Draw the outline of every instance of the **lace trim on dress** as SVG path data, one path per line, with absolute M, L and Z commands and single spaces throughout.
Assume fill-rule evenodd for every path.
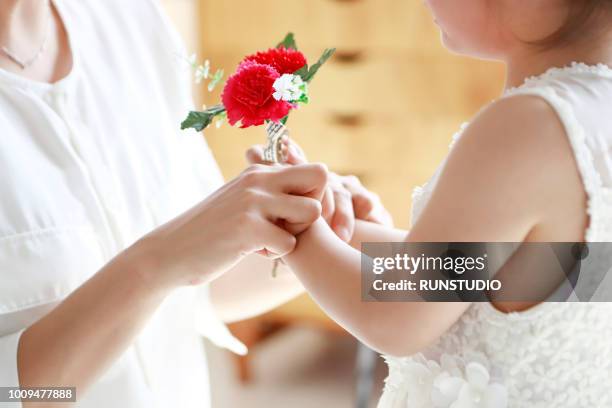
M 587 213 L 589 217 L 589 224 L 585 232 L 585 241 L 590 242 L 605 241 L 604 236 L 606 232 L 602 228 L 612 222 L 612 214 L 607 216 L 611 219 L 609 223 L 602 222 L 606 216 L 605 206 L 612 204 L 612 190 L 604 188 L 600 175 L 596 169 L 593 156 L 586 143 L 586 136 L 584 130 L 575 116 L 571 105 L 557 94 L 545 81 L 560 75 L 590 74 L 612 78 L 612 67 L 602 63 L 593 65 L 577 62 L 573 62 L 565 67 L 554 67 L 550 68 L 542 74 L 526 78 L 522 85 L 507 89 L 501 98 L 522 94 L 539 96 L 549 103 L 556 112 L 563 124 L 574 153 L 588 199 L 587 206 Z M 413 209 L 420 209 L 420 205 L 416 203 L 428 188 L 428 182 L 413 189 L 412 195 Z M 458 132 L 454 135 L 448 148 L 452 148 L 469 123 L 463 123 Z M 411 219 L 415 219 L 414 211 Z
M 575 116 L 571 105 L 557 94 L 547 81 L 552 78 L 563 75 L 589 74 L 612 79 L 612 67 L 602 63 L 591 65 L 574 61 L 570 65 L 561 68 L 555 67 L 549 69 L 540 75 L 527 78 L 522 85 L 506 90 L 503 97 L 519 94 L 529 94 L 539 96 L 545 100 L 554 108 L 564 125 L 569 140 L 572 147 L 588 198 L 587 210 L 590 220 L 585 235 L 585 241 L 590 242 L 606 241 L 610 239 L 612 233 L 606 230 L 606 226 L 612 225 L 612 214 L 607 214 L 606 207 L 612 206 L 612 190 L 604 186 L 600 175 L 596 168 L 591 150 L 587 147 L 585 131 Z
M 592 153 L 586 143 L 586 136 L 583 128 L 575 117 L 573 110 L 570 104 L 559 96 L 551 87 L 539 86 L 537 88 L 519 87 L 506 92 L 504 96 L 523 95 L 531 95 L 538 96 L 545 100 L 556 112 L 564 126 L 571 146 L 574 152 L 576 162 L 588 197 L 587 204 L 587 212 L 590 218 L 589 223 L 585 232 L 585 241 L 590 242 L 597 241 L 599 236 L 599 232 L 596 226 L 602 225 L 599 221 L 599 214 L 603 213 L 602 181 L 601 176 L 596 169 Z M 612 76 L 612 69 L 609 74 Z
M 550 103 L 562 120 L 571 143 L 581 167 L 581 175 L 589 178 L 589 186 L 585 185 L 585 189 L 592 188 L 586 191 L 591 201 L 597 201 L 600 197 L 593 199 L 594 190 L 602 191 L 600 195 L 609 197 L 608 202 L 612 202 L 612 190 L 603 187 L 599 173 L 595 170 L 592 154 L 585 143 L 585 136 L 584 131 L 574 116 L 571 106 L 554 92 L 546 81 L 552 78 L 562 75 L 591 74 L 608 78 L 612 78 L 612 67 L 602 63 L 591 65 L 575 61 L 564 67 L 554 67 L 547 69 L 544 73 L 526 78 L 521 85 L 507 89 L 500 98 L 502 98 L 517 94 L 535 94 L 542 97 Z M 419 200 L 426 190 L 430 181 L 414 188 L 412 192 L 413 206 Z M 469 124 L 469 122 L 464 122 L 453 136 L 448 149 L 452 149 L 455 144 Z M 592 221 L 590 223 L 589 229 L 594 229 Z M 593 202 L 592 206 L 598 205 Z
M 544 73 L 526 78 L 521 85 L 507 89 L 504 93 L 504 95 L 529 86 L 538 85 L 543 81 L 562 75 L 570 75 L 590 73 L 594 75 L 612 78 L 612 67 L 602 63 L 592 65 L 573 61 L 568 66 L 562 67 L 552 67 L 546 70 Z

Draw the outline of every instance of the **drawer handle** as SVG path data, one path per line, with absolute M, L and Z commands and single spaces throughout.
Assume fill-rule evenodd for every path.
M 361 50 L 337 50 L 335 54 L 334 59 L 337 63 L 346 64 L 355 63 L 365 58 L 365 53 Z
M 340 126 L 351 127 L 358 127 L 363 125 L 365 121 L 364 115 L 357 113 L 335 113 L 331 115 L 331 122 L 335 124 Z

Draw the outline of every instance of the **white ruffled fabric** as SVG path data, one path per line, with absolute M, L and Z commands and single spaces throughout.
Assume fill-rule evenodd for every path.
M 525 312 L 504 314 L 498 311 L 489 303 L 474 303 L 451 329 L 440 338 L 437 343 L 422 353 L 404 358 L 386 357 L 390 372 L 378 408 L 412 408 L 603 407 L 612 407 L 612 303 L 543 303 Z M 612 103 L 612 68 L 602 64 L 596 65 L 574 63 L 564 68 L 553 68 L 539 76 L 528 78 L 522 86 L 508 90 L 503 97 L 518 95 L 533 95 L 543 98 L 555 110 L 564 126 L 580 172 L 588 198 L 589 225 L 585 233 L 586 242 L 612 242 L 612 118 L 610 114 Z M 441 165 L 429 182 L 413 190 L 413 221 L 419 217 L 439 177 Z M 451 149 L 465 128 L 465 123 L 451 142 Z
M 398 359 L 386 358 L 390 368 L 390 376 L 386 379 L 385 392 L 380 405 L 392 407 L 401 406 L 406 407 L 405 400 L 409 400 L 410 407 L 419 408 L 437 407 L 468 408 L 476 406 L 490 408 L 502 407 L 507 405 L 507 391 L 504 386 L 491 377 L 489 364 L 485 356 L 481 353 L 474 353 L 470 357 L 462 358 L 447 354 L 442 354 L 438 361 L 428 360 L 422 355 L 406 359 Z M 388 401 L 383 400 L 388 397 Z

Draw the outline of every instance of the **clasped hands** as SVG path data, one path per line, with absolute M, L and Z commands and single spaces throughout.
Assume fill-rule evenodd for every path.
M 299 146 L 288 139 L 283 139 L 283 152 L 287 160 L 281 165 L 262 164 L 262 146 L 255 146 L 246 153 L 251 166 L 237 177 L 228 182 L 195 206 L 145 236 L 132 247 L 128 254 L 138 259 L 139 269 L 144 271 L 148 284 L 167 290 L 175 287 L 209 282 L 234 266 L 248 254 L 257 253 L 276 258 L 285 256 L 293 251 L 297 242 L 296 237 L 322 216 L 342 240 L 349 241 L 352 237 L 356 218 L 389 225 L 391 218 L 380 202 L 377 196 L 365 189 L 355 177 L 342 177 L 328 171 L 324 165 L 307 163 L 305 156 Z
M 326 175 L 324 184 L 318 186 L 306 196 L 319 200 L 321 204 L 320 214 L 326 221 L 339 238 L 347 243 L 352 239 L 356 219 L 377 223 L 383 225 L 392 226 L 392 219 L 388 211 L 384 208 L 378 195 L 366 189 L 355 175 L 343 176 L 327 171 L 325 165 L 315 171 L 325 171 Z M 306 156 L 300 146 L 292 140 L 285 136 L 282 140 L 282 150 L 285 166 L 302 166 L 308 163 Z M 246 152 L 246 158 L 251 166 L 265 164 L 263 157 L 264 145 L 255 145 Z M 295 233 L 302 232 L 310 223 L 295 225 L 283 222 L 286 230 Z M 267 251 L 262 251 L 263 254 L 270 255 Z

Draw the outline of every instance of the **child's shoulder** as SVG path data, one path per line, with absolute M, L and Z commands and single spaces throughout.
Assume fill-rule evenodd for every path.
M 574 153 L 563 124 L 555 109 L 544 99 L 531 95 L 517 95 L 499 99 L 483 109 L 467 126 L 453 147 L 443 167 L 432 199 L 454 214 L 460 213 L 470 221 L 462 231 L 475 224 L 470 220 L 485 219 L 494 220 L 499 225 L 497 233 L 482 231 L 473 234 L 475 238 L 481 237 L 511 239 L 524 238 L 521 234 L 539 226 L 558 224 L 564 214 L 579 214 L 584 212 L 584 190 Z M 521 233 L 509 234 L 505 232 L 517 230 L 518 226 L 525 226 Z M 575 236 L 564 232 L 558 236 Z M 555 207 L 550 203 L 559 203 Z
M 549 161 L 558 158 L 573 156 L 571 148 L 564 125 L 555 108 L 544 99 L 536 95 L 517 94 L 500 98 L 482 109 L 466 127 L 455 148 L 453 154 L 463 156 L 469 156 L 482 162 L 499 163 L 520 163 L 525 171 L 542 169 L 542 159 Z

